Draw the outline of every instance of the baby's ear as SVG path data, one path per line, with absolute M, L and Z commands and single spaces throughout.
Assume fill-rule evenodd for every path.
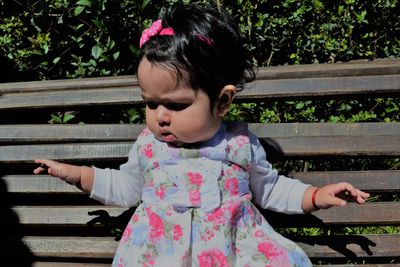
M 217 101 L 217 110 L 218 116 L 222 118 L 229 110 L 230 105 L 231 105 L 236 93 L 236 87 L 233 85 L 226 85 L 221 91 Z

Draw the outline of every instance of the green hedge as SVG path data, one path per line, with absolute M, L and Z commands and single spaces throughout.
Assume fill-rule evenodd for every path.
M 0 57 L 1 63 L 0 82 L 86 77 L 133 74 L 135 70 L 139 39 L 142 30 L 162 11 L 162 7 L 167 7 L 178 1 L 126 0 L 21 0 L 0 1 Z M 183 2 L 200 2 L 223 6 L 231 12 L 247 41 L 247 46 L 253 53 L 255 65 L 263 66 L 289 64 L 335 62 L 363 58 L 396 57 L 400 56 L 400 5 L 398 0 L 348 0 L 344 1 L 312 0 L 299 1 L 291 0 L 277 1 L 271 0 L 245 1 L 241 0 L 229 1 L 187 1 Z

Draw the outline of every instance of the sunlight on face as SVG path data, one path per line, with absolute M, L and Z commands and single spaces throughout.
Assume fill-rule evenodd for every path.
M 210 112 L 210 101 L 208 96 L 204 91 L 200 90 L 196 92 L 182 80 L 178 82 L 177 74 L 156 64 L 152 64 L 144 57 L 139 65 L 137 76 L 142 93 L 142 97 L 146 103 L 146 124 L 158 140 L 180 146 L 180 145 L 199 142 L 206 141 L 215 135 L 219 128 L 222 120 L 213 107 L 213 112 Z

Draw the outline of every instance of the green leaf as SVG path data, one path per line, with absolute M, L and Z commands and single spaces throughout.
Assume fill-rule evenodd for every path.
M 296 104 L 296 109 L 302 109 L 304 106 L 304 102 L 300 102 Z
M 99 28 L 103 28 L 103 22 L 97 19 L 93 19 L 92 22 Z
M 97 45 L 96 45 L 92 47 L 92 56 L 96 59 L 97 59 L 102 55 L 103 51 L 103 49 Z
M 77 5 L 85 6 L 89 6 L 90 8 L 91 4 L 91 1 L 87 0 L 79 0 L 77 3 Z
M 141 6 L 141 10 L 143 11 L 145 7 L 149 4 L 150 0 L 143 0 Z
M 63 123 L 66 123 L 75 117 L 75 115 L 71 114 L 64 114 L 63 119 Z
M 44 44 L 43 46 L 44 54 L 47 54 L 49 50 L 49 48 L 47 44 Z
M 113 59 L 116 60 L 119 58 L 120 52 L 117 52 L 113 54 Z
M 85 6 L 77 6 L 74 10 L 74 15 L 77 16 L 82 13 L 82 12 L 85 8 Z
M 57 57 L 53 59 L 53 64 L 56 64 L 60 61 L 61 57 Z
M 51 122 L 54 123 L 61 123 L 61 121 L 60 114 L 51 114 Z

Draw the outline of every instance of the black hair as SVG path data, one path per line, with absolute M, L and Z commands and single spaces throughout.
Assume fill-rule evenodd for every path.
M 209 97 L 212 108 L 223 87 L 227 85 L 235 85 L 238 91 L 242 90 L 245 83 L 254 80 L 255 74 L 250 61 L 250 55 L 244 45 L 238 29 L 231 17 L 226 11 L 204 6 L 189 4 L 180 4 L 175 7 L 162 18 L 163 28 L 171 27 L 174 31 L 174 35 L 155 35 L 142 46 L 139 57 L 139 62 L 145 56 L 150 63 L 159 65 L 177 73 L 178 83 L 181 78 L 196 91 L 203 90 Z

